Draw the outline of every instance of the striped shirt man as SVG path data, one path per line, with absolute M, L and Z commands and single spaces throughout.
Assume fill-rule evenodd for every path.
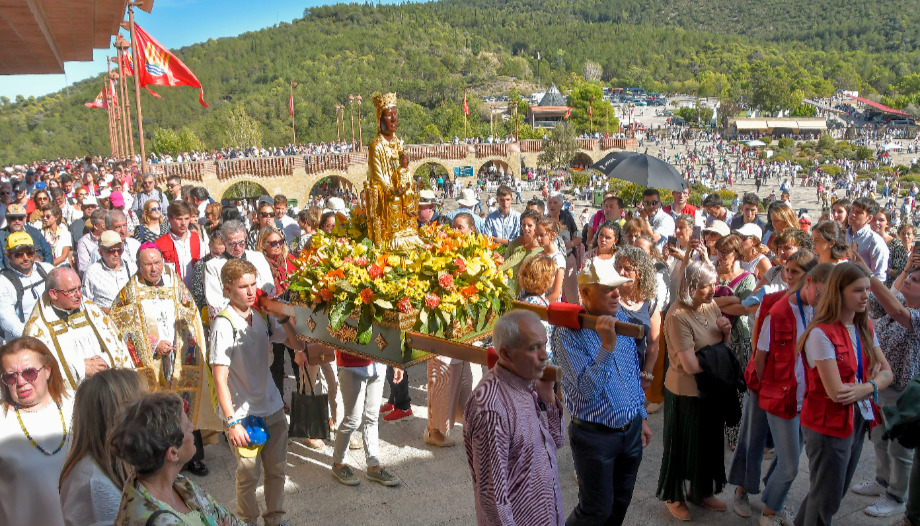
M 557 398 L 554 404 L 541 403 L 534 387 L 534 381 L 523 378 L 499 364 L 486 374 L 473 392 L 465 410 L 464 443 L 473 481 L 477 520 L 480 525 L 552 526 L 564 524 L 563 507 L 558 476 L 557 449 L 564 444 L 561 404 Z
M 614 429 L 621 428 L 634 420 L 638 414 L 644 419 L 648 416 L 644 406 L 644 393 L 640 385 L 638 356 L 634 339 L 621 336 L 617 338 L 614 353 L 602 348 L 600 337 L 596 331 L 587 329 L 575 330 L 563 327 L 556 327 L 552 340 L 553 358 L 560 367 L 562 388 L 567 410 L 574 417 L 583 421 L 600 424 Z M 630 321 L 621 310 L 614 315 L 618 320 L 626 322 Z

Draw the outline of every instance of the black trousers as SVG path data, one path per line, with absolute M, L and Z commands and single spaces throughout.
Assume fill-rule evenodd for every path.
M 190 462 L 201 461 L 204 457 L 204 453 L 202 437 L 200 430 L 194 430 L 193 432 L 195 448 L 196 449 L 195 453 Z
M 397 384 L 393 383 L 394 373 L 394 369 L 388 365 L 386 372 L 386 380 L 390 389 L 388 403 L 392 404 L 396 409 L 400 409 L 406 411 L 411 408 L 411 399 L 409 393 L 409 381 L 407 372 L 404 370 L 403 380 Z

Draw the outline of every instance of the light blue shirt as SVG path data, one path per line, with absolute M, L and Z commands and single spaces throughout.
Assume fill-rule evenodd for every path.
M 857 252 L 870 269 L 873 275 L 883 282 L 887 279 L 887 274 L 889 254 L 889 249 L 883 238 L 877 233 L 872 231 L 868 223 L 854 234 L 851 226 L 847 230 L 847 243 L 851 244 L 855 242 L 857 245 Z
M 499 210 L 491 213 L 486 218 L 485 223 L 484 234 L 492 236 L 496 238 L 508 240 L 509 242 L 520 235 L 520 213 L 512 209 L 508 214 L 503 216 Z
M 552 340 L 553 356 L 561 371 L 561 382 L 566 408 L 571 415 L 582 420 L 601 424 L 613 428 L 620 428 L 632 421 L 638 414 L 645 420 L 647 413 L 644 404 L 645 397 L 639 378 L 640 369 L 635 339 L 618 335 L 613 353 L 601 347 L 601 338 L 596 331 L 588 329 L 575 330 L 558 325 L 554 330 Z M 622 322 L 630 321 L 622 311 L 618 311 L 615 317 Z

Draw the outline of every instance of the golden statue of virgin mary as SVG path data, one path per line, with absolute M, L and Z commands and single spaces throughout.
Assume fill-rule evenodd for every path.
M 368 179 L 365 183 L 369 237 L 376 246 L 390 250 L 408 249 L 421 246 L 422 242 L 418 235 L 418 196 L 412 176 L 408 168 L 408 157 L 404 150 L 404 142 L 396 136 L 397 119 L 397 98 L 395 93 L 387 93 L 373 97 L 378 125 L 378 133 L 370 143 L 368 157 L 369 168 Z

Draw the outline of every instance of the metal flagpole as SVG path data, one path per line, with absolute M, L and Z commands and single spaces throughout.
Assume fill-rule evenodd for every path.
M 129 2 L 127 8 L 129 21 L 128 23 L 131 36 L 131 45 L 133 54 L 134 70 L 134 81 L 135 95 L 137 110 L 137 122 L 140 153 L 141 158 L 140 160 L 141 172 L 145 174 L 147 170 L 146 163 L 146 155 L 143 128 L 143 121 L 140 97 L 140 70 L 141 64 L 134 22 L 134 6 L 139 4 L 135 2 Z

